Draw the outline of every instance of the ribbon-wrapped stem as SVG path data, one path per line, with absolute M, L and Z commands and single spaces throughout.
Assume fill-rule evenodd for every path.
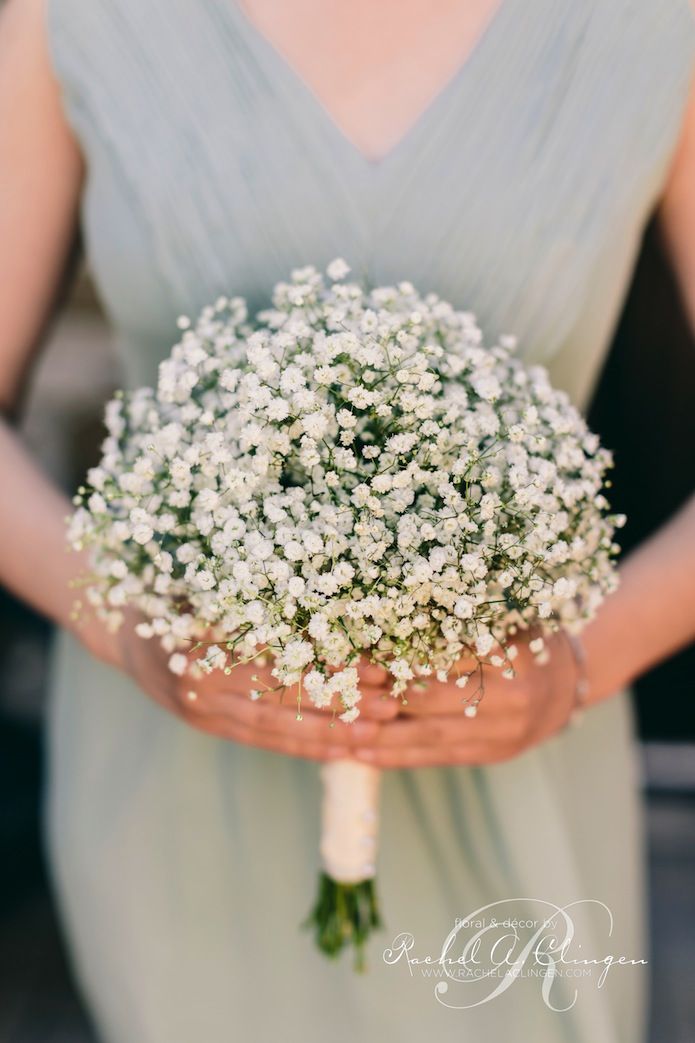
M 325 954 L 336 957 L 347 945 L 355 948 L 355 969 L 364 970 L 364 946 L 372 931 L 380 925 L 374 880 L 378 829 L 378 803 L 381 774 L 379 769 L 351 760 L 341 760 L 324 764 L 321 769 L 323 788 L 321 853 L 323 870 L 320 875 L 317 901 L 305 924 L 314 928 L 317 945 Z

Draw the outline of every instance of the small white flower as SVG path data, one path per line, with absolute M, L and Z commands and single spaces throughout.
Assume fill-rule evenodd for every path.
M 475 646 L 477 654 L 481 656 L 486 656 L 494 645 L 494 639 L 492 633 L 483 631 L 476 639 Z
M 389 670 L 398 681 L 406 681 L 412 679 L 414 676 L 412 669 L 408 663 L 408 662 L 402 659 L 394 659 L 389 665 Z
M 291 561 L 302 561 L 306 556 L 306 552 L 304 547 L 296 538 L 291 540 L 288 540 L 284 547 L 285 556 Z
M 244 614 L 247 621 L 254 625 L 259 625 L 264 622 L 265 614 L 265 609 L 263 603 L 260 601 L 253 601 L 245 606 Z
M 458 619 L 467 619 L 473 617 L 474 603 L 471 598 L 463 596 L 465 597 L 458 598 L 454 607 L 454 613 Z
M 328 420 L 326 416 L 321 413 L 316 412 L 304 416 L 301 421 L 304 430 L 307 435 L 313 439 L 322 439 L 328 427 Z
M 290 414 L 290 409 L 288 404 L 283 398 L 275 397 L 265 408 L 265 412 L 268 419 L 275 422 L 285 420 Z
M 140 523 L 133 528 L 133 539 L 138 543 L 144 545 L 153 540 L 154 532 L 151 526 L 145 523 Z
M 327 273 L 329 278 L 333 281 L 338 281 L 343 279 L 350 271 L 350 269 L 346 262 L 341 258 L 335 258 L 327 267 Z
M 183 676 L 188 668 L 188 659 L 183 653 L 175 653 L 169 658 L 168 665 L 170 671 L 179 676 Z
M 574 586 L 573 582 L 565 577 L 561 577 L 556 580 L 553 586 L 553 595 L 557 598 L 561 598 L 565 599 L 571 597 L 574 592 Z
M 195 582 L 199 589 L 207 591 L 212 589 L 215 585 L 216 581 L 214 575 L 210 569 L 202 569 L 195 574 Z
M 340 427 L 345 428 L 354 428 L 357 424 L 357 418 L 353 413 L 346 409 L 340 409 L 336 415 L 336 419 Z
M 295 598 L 301 597 L 304 594 L 306 586 L 305 582 L 301 577 L 293 576 L 288 583 L 288 591 L 291 596 Z

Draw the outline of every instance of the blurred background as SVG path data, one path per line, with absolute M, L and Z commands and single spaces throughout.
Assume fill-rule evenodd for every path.
M 74 990 L 60 938 L 43 861 L 39 817 L 42 792 L 42 719 L 45 704 L 50 627 L 4 592 L 0 595 L 0 1043 L 96 1043 Z M 695 488 L 695 340 L 689 330 L 654 226 L 649 226 L 633 283 L 591 410 L 591 424 L 617 456 L 613 506 L 629 515 L 622 541 L 625 550 L 642 540 L 675 510 Z M 695 649 L 690 649 L 641 679 L 635 692 L 647 809 L 651 892 L 653 1003 L 650 1043 L 693 1043 L 695 1039 L 695 733 Z M 119 381 L 116 356 L 97 302 L 86 277 L 78 270 L 42 353 L 20 421 L 24 436 L 55 480 L 72 490 L 99 452 L 102 403 Z

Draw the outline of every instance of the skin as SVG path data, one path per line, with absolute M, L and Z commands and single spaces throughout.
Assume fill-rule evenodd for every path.
M 367 158 L 376 162 L 397 145 L 446 83 L 455 76 L 490 24 L 504 0 L 378 0 L 291 0 L 242 0 L 241 5 L 248 19 L 298 73 L 343 135 Z
M 116 635 L 108 633 L 93 617 L 74 618 L 75 593 L 70 584 L 87 563 L 66 551 L 64 521 L 71 505 L 47 479 L 6 422 L 0 423 L 0 481 L 11 494 L 0 498 L 0 581 L 42 613 L 73 632 L 95 657 L 130 676 L 146 695 L 193 728 L 237 742 L 320 761 L 350 755 L 384 768 L 491 763 L 515 757 L 565 727 L 575 703 L 576 663 L 562 634 L 551 640 L 549 663 L 539 666 L 522 642 L 514 681 L 503 680 L 495 668 L 484 668 L 485 695 L 476 718 L 464 716 L 461 689 L 432 681 L 426 693 L 412 689 L 404 705 L 388 696 L 385 671 L 362 663 L 362 717 L 352 725 L 332 722 L 332 714 L 304 705 L 298 723 L 294 692 L 266 695 L 256 703 L 248 698 L 249 689 L 275 684 L 266 666 L 238 667 L 228 679 L 217 673 L 192 686 L 167 670 L 166 656 L 156 644 L 136 637 L 132 615 Z M 85 171 L 79 149 L 65 121 L 48 57 L 42 0 L 9 0 L 0 14 L 0 316 L 0 406 L 8 416 L 14 414 L 41 332 L 51 311 L 73 239 Z M 366 156 L 378 157 L 391 149 L 442 85 L 441 69 L 454 72 L 494 14 L 495 3 L 458 4 L 451 0 L 394 0 L 321 3 L 317 0 L 296 0 L 290 22 L 284 5 L 267 0 L 247 4 L 248 15 L 298 67 L 342 130 Z M 621 565 L 621 589 L 610 597 L 583 636 L 589 683 L 588 705 L 600 703 L 695 636 L 695 497 L 668 523 Z M 686 305 L 695 327 L 695 91 L 686 115 L 682 139 L 661 203 L 661 222 Z M 437 77 L 423 59 L 428 51 L 442 56 Z M 350 66 L 337 75 L 330 70 L 349 53 Z M 454 24 L 459 32 L 456 54 L 451 50 Z M 388 69 L 389 90 L 384 90 L 383 69 Z

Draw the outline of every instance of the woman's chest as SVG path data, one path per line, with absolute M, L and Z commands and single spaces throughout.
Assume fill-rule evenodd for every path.
M 659 188 L 676 138 L 689 70 L 690 48 L 667 67 L 659 50 L 644 54 L 646 23 L 636 27 L 623 18 L 622 35 L 606 38 L 611 19 L 597 27 L 595 12 L 576 13 L 569 3 L 547 5 L 543 21 L 523 20 L 521 0 L 507 0 L 507 6 L 460 70 L 382 161 L 370 163 L 346 138 L 289 66 L 219 1 L 198 8 L 181 2 L 156 42 L 136 26 L 148 6 L 117 25 L 130 36 L 127 61 L 90 96 L 86 140 L 90 172 L 84 212 L 88 246 L 95 274 L 114 321 L 134 337 L 169 338 L 177 313 L 192 312 L 223 291 L 243 294 L 254 307 L 265 303 L 270 286 L 297 264 L 325 264 L 338 253 L 372 283 L 406 278 L 476 311 L 492 333 L 509 328 L 540 342 L 544 354 L 566 339 L 582 310 L 591 306 L 596 275 L 621 241 L 628 254 Z

